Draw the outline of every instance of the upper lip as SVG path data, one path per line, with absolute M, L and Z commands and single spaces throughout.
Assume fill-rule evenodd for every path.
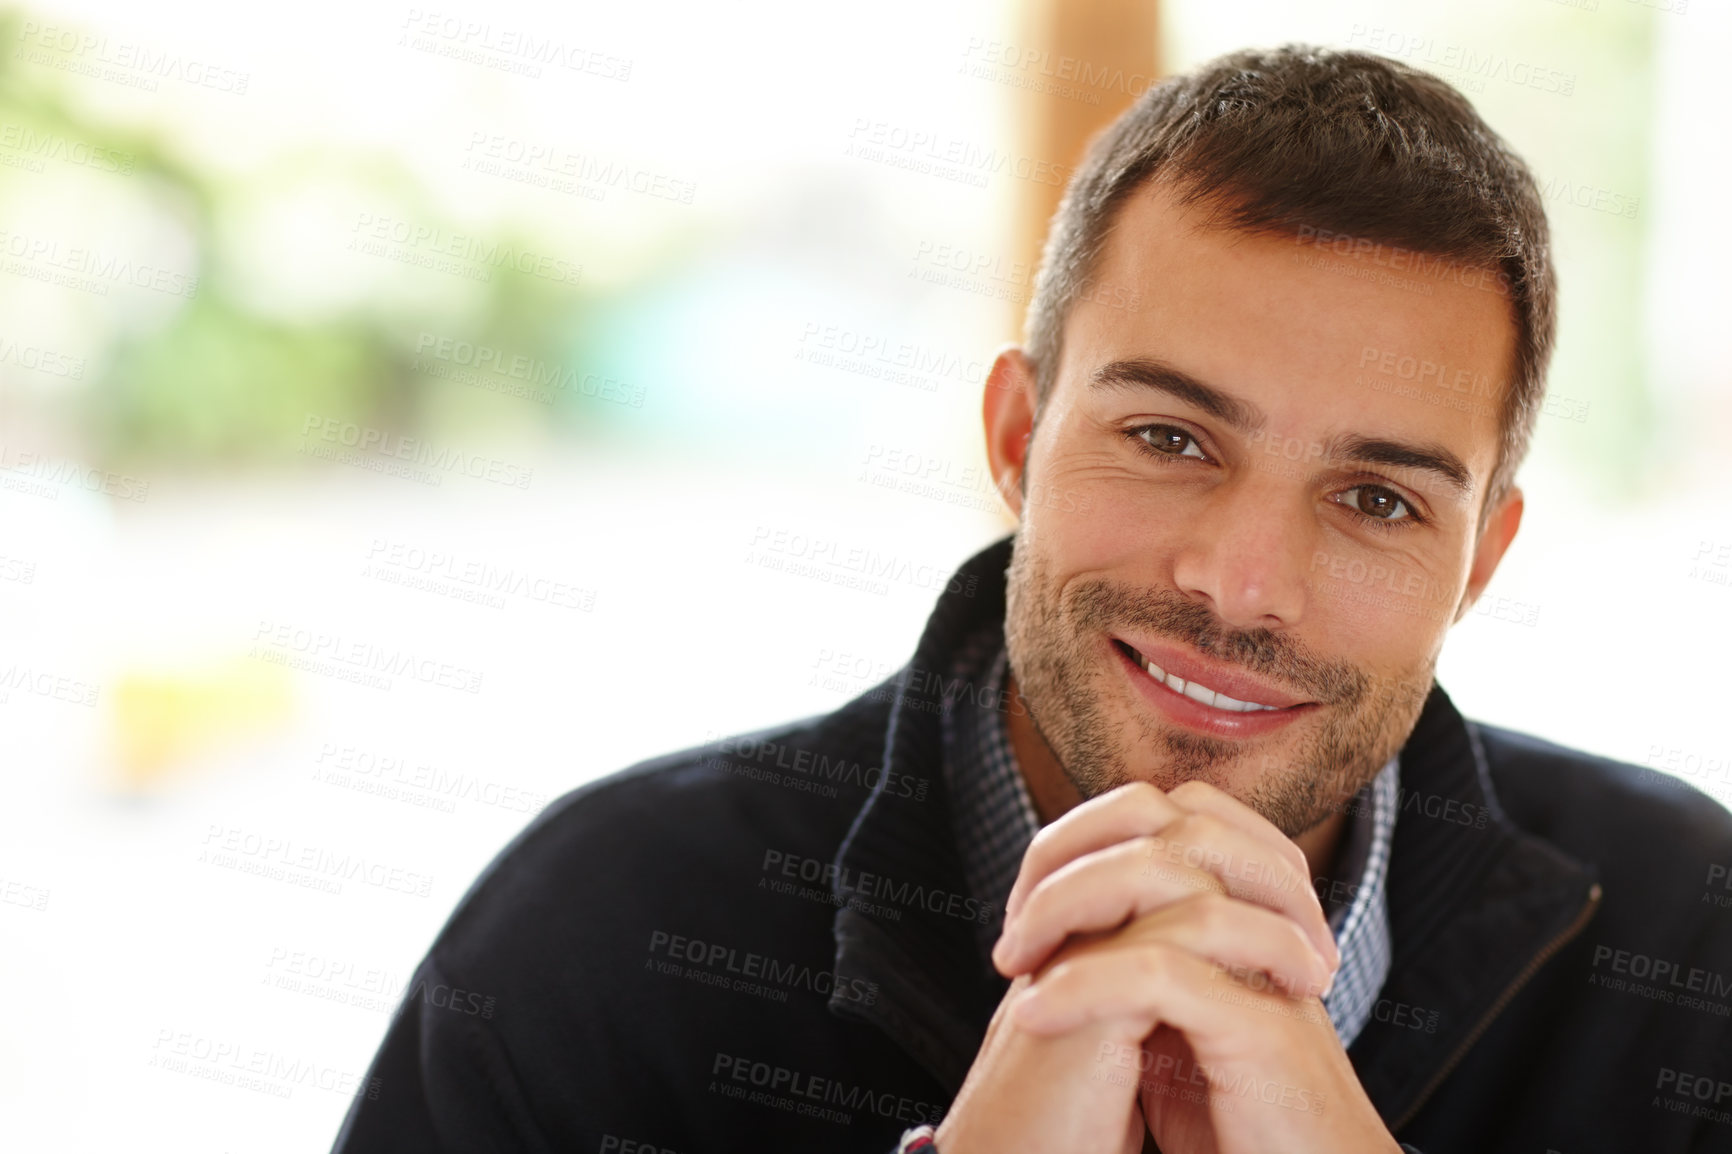
M 1311 699 L 1295 695 L 1270 682 L 1246 673 L 1242 668 L 1198 653 L 1194 650 L 1155 640 L 1141 640 L 1120 636 L 1119 640 L 1168 673 L 1189 683 L 1194 680 L 1205 687 L 1238 700 L 1278 708 L 1286 708 L 1308 703 Z

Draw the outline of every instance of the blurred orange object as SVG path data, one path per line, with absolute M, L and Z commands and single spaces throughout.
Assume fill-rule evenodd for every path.
M 293 710 L 293 687 L 288 670 L 239 656 L 208 668 L 177 672 L 135 671 L 121 675 L 114 694 L 117 788 L 130 793 L 160 789 L 206 754 L 230 743 L 266 733 L 286 723 Z

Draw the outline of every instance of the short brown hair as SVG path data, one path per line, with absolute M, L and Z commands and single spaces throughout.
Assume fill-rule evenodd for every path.
M 1556 288 L 1544 208 L 1531 171 L 1452 86 L 1435 77 L 1378 55 L 1288 44 L 1277 49 L 1237 51 L 1152 87 L 1092 143 L 1053 219 L 1027 318 L 1025 347 L 1036 368 L 1037 412 L 1052 392 L 1068 310 L 1093 277 L 1116 211 L 1134 190 L 1158 176 L 1180 191 L 1182 203 L 1215 205 L 1217 223 L 1236 229 L 1307 237 L 1343 236 L 1492 270 L 1511 304 L 1517 333 L 1514 378 L 1502 394 L 1499 452 L 1484 509 L 1505 492 L 1526 451 L 1542 397 L 1555 334 Z

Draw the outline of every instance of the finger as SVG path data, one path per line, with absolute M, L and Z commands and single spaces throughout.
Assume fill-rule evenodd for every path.
M 1339 951 L 1312 883 L 1303 853 L 1283 838 L 1277 845 L 1209 812 L 1190 811 L 1152 838 L 1153 857 L 1164 865 L 1177 861 L 1187 865 L 1199 865 L 1221 879 L 1230 895 L 1288 915 L 1306 932 L 1319 952 L 1333 968 L 1340 963 Z
M 1320 997 L 1333 972 L 1300 928 L 1289 917 L 1216 893 L 1204 893 L 1163 908 L 1132 923 L 1113 938 L 1077 949 L 1076 956 L 1137 947 L 1146 942 L 1165 942 L 1183 947 L 1227 969 L 1233 980 L 1260 989 L 1270 989 L 1290 999 Z
M 1316 1004 L 1246 987 L 1206 958 L 1171 942 L 1144 942 L 1132 948 L 1099 951 L 1061 961 L 1037 981 L 1016 1004 L 1013 1015 L 1018 1026 L 1031 1034 L 1063 1035 L 1094 1023 L 1124 1020 L 1149 1027 L 1161 1022 L 1188 1035 L 1208 1038 L 1208 1049 L 1243 1051 L 1268 1029 L 1268 1019 L 1253 1011 L 1292 1016 L 1317 1013 Z
M 1069 936 L 1112 929 L 1162 906 L 1208 891 L 1225 893 L 1227 884 L 1200 866 L 1161 863 L 1151 856 L 1154 838 L 1138 837 L 1090 853 L 1059 868 L 1036 886 L 995 945 L 992 956 L 999 971 L 1009 978 L 1036 970 Z
M 1006 904 L 1006 922 L 1015 917 L 1030 892 L 1046 876 L 1083 855 L 1135 837 L 1151 834 L 1169 824 L 1183 811 L 1158 788 L 1147 782 L 1132 782 L 1084 802 L 1038 832 L 1025 853 L 1017 879 Z
M 1084 856 L 1056 870 L 1032 889 L 1018 914 L 1008 922 L 992 957 L 1007 977 L 1036 968 L 1070 934 L 1108 929 L 1167 904 L 1211 889 L 1288 916 L 1305 932 L 1323 963 L 1332 970 L 1340 962 L 1337 948 L 1309 879 L 1264 840 L 1206 813 L 1184 813 L 1157 834 L 1133 839 Z
M 1336 967 L 1340 961 L 1339 951 L 1309 879 L 1309 868 L 1302 852 L 1269 821 L 1241 802 L 1206 782 L 1185 782 L 1169 794 L 1146 782 L 1132 782 L 1084 803 L 1038 833 L 1026 854 L 1006 907 L 1006 929 L 1011 928 L 1030 895 L 1046 877 L 1081 856 L 1134 837 L 1157 834 L 1185 813 L 1206 814 L 1264 844 L 1267 850 L 1242 849 L 1235 872 L 1246 875 L 1229 881 L 1229 891 L 1292 914 L 1304 924 L 1321 952 Z M 1264 862 L 1282 862 L 1292 871 L 1258 893 L 1256 870 Z M 1222 874 L 1230 862 L 1221 862 Z
M 1168 798 L 1190 812 L 1210 815 L 1268 843 L 1279 857 L 1291 866 L 1298 875 L 1307 879 L 1305 888 L 1316 902 L 1321 913 L 1321 900 L 1317 898 L 1309 880 L 1311 872 L 1309 863 L 1296 843 L 1265 817 L 1238 799 L 1207 782 L 1194 780 L 1185 782 L 1168 793 Z M 1331 933 L 1325 951 L 1338 966 L 1339 953 Z
M 1249 834 L 1265 839 L 1287 856 L 1292 863 L 1303 872 L 1308 871 L 1303 854 L 1295 843 L 1270 821 L 1248 805 L 1212 784 L 1199 780 L 1189 780 L 1169 791 L 1167 796 L 1176 804 L 1190 812 L 1208 813 L 1228 823 L 1239 827 Z

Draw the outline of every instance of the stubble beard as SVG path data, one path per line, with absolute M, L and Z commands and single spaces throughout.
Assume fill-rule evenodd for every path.
M 1044 560 L 1016 535 L 1007 580 L 1006 639 L 1010 668 L 1032 723 L 1077 791 L 1087 799 L 1134 780 L 1146 780 L 1167 791 L 1189 780 L 1202 780 L 1234 795 L 1293 838 L 1341 809 L 1402 746 L 1418 717 L 1431 685 L 1435 661 L 1429 656 L 1398 676 L 1371 674 L 1350 663 L 1322 658 L 1288 635 L 1264 629 L 1236 630 L 1223 625 L 1209 608 L 1170 589 L 1137 589 L 1098 578 L 1073 581 L 1060 592 Z M 1194 733 L 1160 721 L 1139 701 L 1120 719 L 1108 707 L 1128 696 L 1094 646 L 1107 634 L 1118 630 L 1157 635 L 1217 657 L 1275 681 L 1322 705 L 1294 736 L 1235 740 Z

